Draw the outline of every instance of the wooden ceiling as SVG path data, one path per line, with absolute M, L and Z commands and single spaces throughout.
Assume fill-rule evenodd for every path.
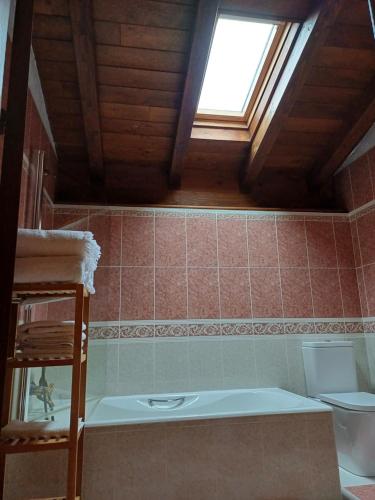
M 56 201 L 79 203 L 188 205 L 199 206 L 332 208 L 334 202 L 331 187 L 332 175 L 375 120 L 375 43 L 372 35 L 367 0 L 158 0 L 35 0 L 33 45 L 58 154 L 59 164 Z M 191 127 L 205 65 L 217 8 L 235 13 L 300 22 L 302 26 L 294 47 L 273 94 L 267 101 L 251 141 L 240 135 L 218 140 L 197 138 Z

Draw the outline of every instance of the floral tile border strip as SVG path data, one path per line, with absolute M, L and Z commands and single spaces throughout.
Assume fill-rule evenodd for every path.
M 170 322 L 154 324 L 150 322 L 143 324 L 139 322 L 133 324 L 129 323 L 125 325 L 115 326 L 111 325 L 91 326 L 90 331 L 90 338 L 102 340 L 124 338 L 167 338 L 224 336 L 223 337 L 243 335 L 247 336 L 278 335 L 286 334 L 290 335 L 307 334 L 352 334 L 375 333 L 375 322 L 372 318 L 363 323 L 355 318 L 351 321 L 331 319 L 325 320 L 311 320 L 307 319 L 278 321 L 270 320 L 228 321 L 185 322 Z

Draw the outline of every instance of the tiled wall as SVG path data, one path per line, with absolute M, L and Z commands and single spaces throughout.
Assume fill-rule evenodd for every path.
M 102 332 L 102 336 L 117 337 L 216 335 L 225 332 L 225 323 L 237 324 L 240 333 L 275 333 L 306 333 L 328 328 L 320 319 L 329 318 L 335 323 L 344 318 L 355 318 L 361 316 L 349 222 L 346 216 L 295 214 L 259 214 L 252 212 L 229 212 L 143 209 L 135 210 L 74 209 L 61 207 L 54 211 L 54 228 L 90 229 L 102 248 L 103 254 L 95 277 L 97 293 L 92 299 L 91 320 L 95 322 L 110 322 L 112 329 Z M 57 306 L 51 305 L 50 316 L 57 314 Z M 345 332 L 346 325 L 339 323 Z
M 338 198 L 342 201 L 350 212 L 350 222 L 353 242 L 355 262 L 362 314 L 363 318 L 375 316 L 375 193 L 375 148 L 354 162 L 337 176 L 336 182 Z
M 350 212 L 349 216 L 353 241 L 355 263 L 360 299 L 367 350 L 371 386 L 374 391 L 375 377 L 375 335 L 375 291 L 375 148 L 374 148 L 351 164 L 336 176 L 336 184 L 338 199 Z
M 335 500 L 341 498 L 331 417 L 329 413 L 308 414 L 250 417 L 130 426 L 107 429 L 87 429 L 85 437 L 85 453 L 83 491 L 84 498 L 91 500 L 118 500 L 129 499 L 148 500 L 152 498 L 167 500 L 193 500 L 264 499 Z M 20 500 L 30 496 L 41 497 L 64 494 L 64 483 L 66 476 L 64 465 L 64 453 L 60 452 L 45 452 L 38 457 L 28 455 L 11 457 L 7 465 L 9 478 L 19 477 L 19 481 L 7 481 L 5 500 Z M 19 475 L 19 469 L 28 473 Z
M 353 342 L 359 383 L 361 391 L 375 390 L 374 382 L 370 378 L 364 334 L 346 334 L 305 335 L 263 335 L 192 337 L 141 339 L 127 339 L 93 340 L 90 344 L 89 359 L 88 396 L 146 394 L 265 387 L 279 387 L 301 395 L 306 395 L 306 389 L 302 353 L 302 342 L 306 340 L 349 340 Z M 50 381 L 61 388 L 62 378 L 61 370 L 55 374 L 50 370 Z

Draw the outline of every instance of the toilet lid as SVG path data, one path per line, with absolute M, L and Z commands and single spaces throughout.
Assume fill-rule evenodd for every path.
M 321 394 L 319 397 L 321 401 L 325 402 L 330 403 L 336 406 L 348 409 L 360 411 L 366 411 L 368 412 L 375 411 L 375 394 L 372 394 L 364 392 L 353 392 L 349 393 L 339 393 Z

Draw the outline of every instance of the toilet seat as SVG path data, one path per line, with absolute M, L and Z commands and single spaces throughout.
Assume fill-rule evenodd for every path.
M 324 402 L 329 403 L 342 408 L 353 410 L 368 412 L 375 412 L 375 394 L 371 394 L 366 392 L 349 392 L 347 393 L 338 393 L 320 394 L 319 399 Z

